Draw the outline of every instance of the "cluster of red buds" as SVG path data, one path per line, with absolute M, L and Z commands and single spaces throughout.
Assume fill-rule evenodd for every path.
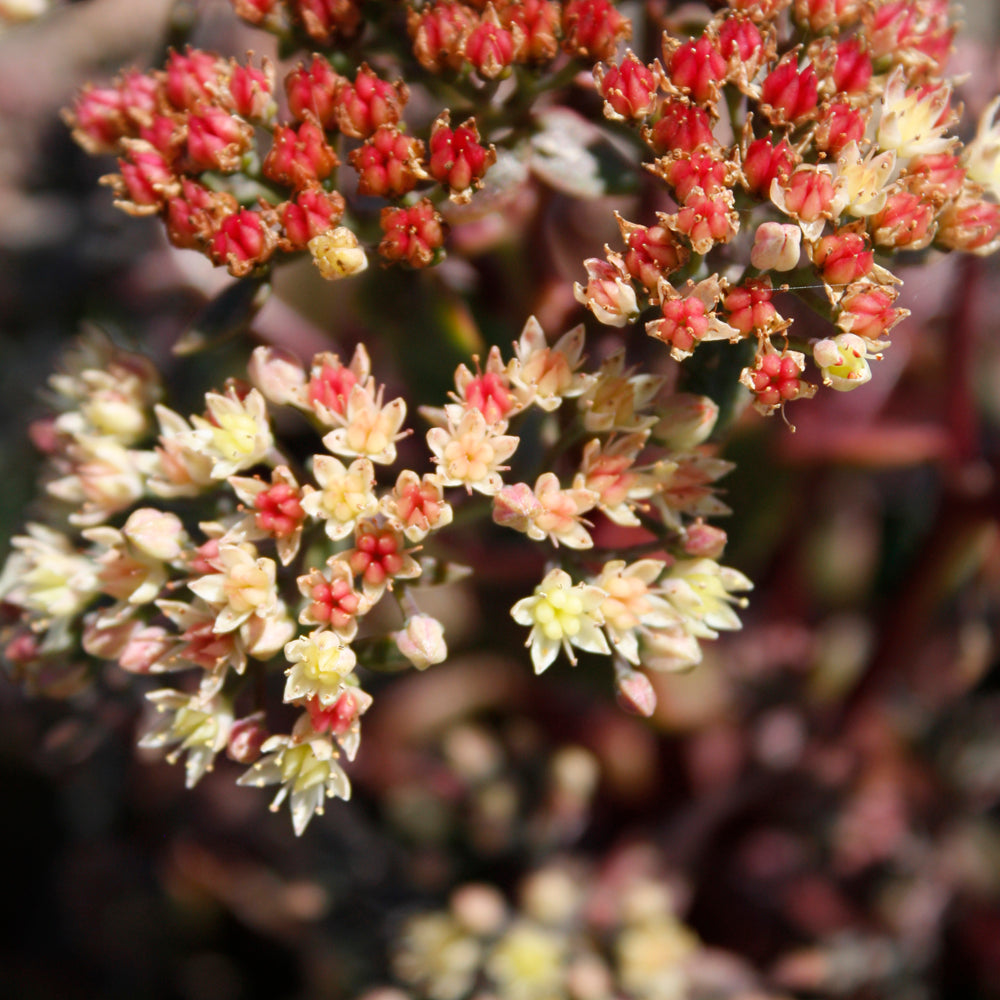
M 659 311 L 645 331 L 669 346 L 675 359 L 688 357 L 702 340 L 755 341 L 755 358 L 741 376 L 761 412 L 772 412 L 786 401 L 814 394 L 817 388 L 803 377 L 805 359 L 779 310 L 781 293 L 823 288 L 818 308 L 830 325 L 827 337 L 798 343 L 810 352 L 825 384 L 848 389 L 869 379 L 868 361 L 890 345 L 886 335 L 906 313 L 896 305 L 900 281 L 878 260 L 929 247 L 988 255 L 1000 246 L 1000 210 L 996 172 L 1000 139 L 988 120 L 968 147 L 947 132 L 959 116 L 952 106 L 952 83 L 943 75 L 954 33 L 946 3 L 934 0 L 833 4 L 816 0 L 732 0 L 689 39 L 663 31 L 660 57 L 647 63 L 631 52 L 594 72 L 607 119 L 629 124 L 645 152 L 645 168 L 658 179 L 675 207 L 645 224 L 619 219 L 624 252 L 606 249 L 606 259 L 586 261 L 588 281 L 576 295 L 603 322 L 621 326 L 635 318 L 647 304 Z
M 267 266 L 276 253 L 311 249 L 323 274 L 340 277 L 367 264 L 364 252 L 353 254 L 349 268 L 338 256 L 331 264 L 328 239 L 347 217 L 355 239 L 339 235 L 335 244 L 354 250 L 367 239 L 386 262 L 403 261 L 420 268 L 441 259 L 447 226 L 436 206 L 445 199 L 467 202 L 497 158 L 494 146 L 483 141 L 473 116 L 453 125 L 447 107 L 426 127 L 426 141 L 408 132 L 402 116 L 409 97 L 408 85 L 368 66 L 317 54 L 292 69 L 283 80 L 289 119 L 279 121 L 274 68 L 266 59 L 258 66 L 195 49 L 171 53 L 163 70 L 126 72 L 109 86 L 85 88 L 66 117 L 78 142 L 91 153 L 115 153 L 120 170 L 107 178 L 119 207 L 133 215 L 160 215 L 175 246 L 200 250 L 239 277 Z M 399 5 L 399 21 L 388 32 L 409 31 L 415 58 L 432 76 L 459 73 L 472 94 L 486 81 L 509 73 L 514 63 L 536 69 L 568 54 L 587 63 L 611 58 L 631 24 L 606 0 L 501 2 L 485 5 L 441 0 L 435 3 Z M 372 16 L 356 0 L 236 0 L 236 12 L 254 24 L 306 43 L 332 48 L 364 38 L 370 58 L 384 61 L 382 50 L 392 48 L 364 18 Z M 377 220 L 383 225 L 381 240 L 363 231 Z M 393 204 L 379 213 L 369 202 L 373 197 Z

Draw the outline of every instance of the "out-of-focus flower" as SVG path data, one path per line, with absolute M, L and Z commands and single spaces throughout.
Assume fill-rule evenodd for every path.
M 146 694 L 155 707 L 157 714 L 152 725 L 139 741 L 139 746 L 153 748 L 168 746 L 174 747 L 166 757 L 172 764 L 182 753 L 186 754 L 185 770 L 187 788 L 193 787 L 207 771 L 212 769 L 215 756 L 226 747 L 233 720 L 232 707 L 225 699 L 218 697 L 203 699 L 200 695 L 188 696 L 172 689 L 163 689 Z
M 448 652 L 444 637 L 444 627 L 439 621 L 430 615 L 419 613 L 407 618 L 404 629 L 396 633 L 394 637 L 398 650 L 419 670 L 424 670 L 431 665 L 443 662 L 447 658 Z

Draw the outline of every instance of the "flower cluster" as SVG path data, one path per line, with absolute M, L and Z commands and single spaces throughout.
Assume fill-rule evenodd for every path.
M 500 890 L 488 883 L 465 884 L 452 893 L 447 908 L 415 914 L 403 926 L 395 946 L 393 971 L 409 996 L 453 1000 L 472 995 L 491 995 L 506 1000 L 536 1000 L 555 996 L 648 999 L 750 996 L 751 978 L 746 971 L 731 967 L 727 976 L 705 976 L 710 959 L 699 939 L 677 914 L 677 886 L 653 871 L 643 851 L 634 849 L 632 855 L 619 859 L 624 870 L 596 873 L 581 861 L 570 857 L 534 870 L 521 881 L 516 905 L 511 905 Z M 763 998 L 771 994 L 754 989 L 753 995 Z
M 538 73 L 562 52 L 585 64 L 611 57 L 630 25 L 607 0 L 573 0 L 565 4 L 538 2 L 400 4 L 395 14 L 401 22 L 378 38 L 367 37 L 369 58 L 383 63 L 397 33 L 410 33 L 413 54 L 425 71 L 427 96 L 441 110 L 433 120 L 417 122 L 422 139 L 406 130 L 409 85 L 363 62 L 343 73 L 344 61 L 317 52 L 290 70 L 283 81 L 288 117 L 279 115 L 275 67 L 268 61 L 240 61 L 198 49 L 171 52 L 163 70 L 123 73 L 111 85 L 86 87 L 66 115 L 77 141 L 90 152 L 117 154 L 119 171 L 104 179 L 114 190 L 117 206 L 132 215 L 159 215 L 174 246 L 199 250 L 237 276 L 263 271 L 277 255 L 309 250 L 324 276 L 335 280 L 367 267 L 366 243 L 385 262 L 423 268 L 441 260 L 446 229 L 441 201 L 467 202 L 497 158 L 494 145 L 483 143 L 475 116 L 455 123 L 437 95 L 435 76 L 449 76 L 449 93 L 460 92 L 471 106 L 484 83 L 521 67 L 525 92 L 545 90 Z M 241 0 L 234 5 L 241 17 L 284 36 L 297 31 L 303 44 L 335 48 L 356 40 L 375 14 L 358 3 L 260 3 Z M 510 141 L 517 139 L 500 116 L 494 129 Z
M 56 414 L 35 426 L 47 454 L 46 491 L 68 505 L 69 531 L 36 522 L 19 538 L 0 578 L 0 597 L 19 614 L 4 642 L 7 657 L 32 684 L 59 694 L 103 660 L 134 674 L 185 673 L 187 682 L 148 694 L 157 717 L 140 743 L 186 755 L 188 785 L 198 782 L 221 750 L 250 767 L 239 783 L 279 786 L 275 807 L 288 797 L 297 833 L 332 795 L 347 798 L 350 786 L 338 758 L 353 758 L 359 745 L 360 719 L 373 702 L 358 669 L 427 668 L 448 656 L 443 624 L 420 609 L 412 587 L 456 577 L 435 547 L 434 537 L 451 524 L 455 507 L 464 507 L 545 545 L 551 565 L 533 594 L 514 605 L 513 619 L 530 627 L 531 660 L 540 672 L 563 650 L 614 654 L 619 695 L 630 708 L 649 714 L 655 699 L 639 665 L 668 670 L 699 661 L 698 641 L 740 624 L 731 606 L 750 581 L 717 563 L 726 535 L 701 519 L 725 511 L 712 484 L 730 468 L 704 445 L 717 413 L 708 399 L 666 396 L 663 379 L 627 370 L 620 351 L 594 371 L 584 371 L 582 327 L 550 344 L 533 318 L 506 363 L 494 347 L 484 367 L 458 367 L 452 401 L 424 413 L 433 425 L 425 436 L 434 471 L 404 468 L 392 474 L 408 408 L 402 398 L 387 399 L 362 345 L 347 364 L 331 351 L 317 354 L 308 366 L 280 349 L 258 346 L 249 361 L 248 378 L 204 395 L 204 411 L 186 417 L 162 404 L 159 379 L 152 365 L 95 334 L 84 341 L 50 382 Z M 281 441 L 273 417 L 279 408 L 298 412 L 323 444 L 303 457 Z M 285 673 L 283 702 L 299 712 L 289 732 L 275 733 L 262 679 L 275 669 Z M 522 426 L 533 435 L 530 461 L 518 461 Z M 534 464 L 533 486 L 508 472 L 524 473 Z M 539 461 L 540 444 L 561 442 Z
M 688 357 L 702 341 L 723 340 L 753 344 L 754 357 L 740 377 L 760 411 L 769 414 L 789 400 L 813 396 L 818 385 L 805 379 L 807 350 L 824 385 L 849 390 L 871 378 L 869 362 L 889 346 L 888 333 L 907 312 L 896 305 L 900 280 L 880 263 L 896 253 L 932 247 L 989 255 L 1000 246 L 996 103 L 988 108 L 975 140 L 964 147 L 949 131 L 958 118 L 945 68 L 954 31 L 946 4 L 931 0 L 894 0 L 877 4 L 731 1 L 689 38 L 663 32 L 660 58 L 647 63 L 631 52 L 594 70 L 606 118 L 626 124 L 673 208 L 640 223 L 618 218 L 624 248 L 585 262 L 588 281 L 576 294 L 601 322 L 622 327 L 648 305 L 657 311 L 644 328 L 679 360 Z M 797 337 L 780 310 L 787 291 L 805 301 L 829 323 L 826 336 Z

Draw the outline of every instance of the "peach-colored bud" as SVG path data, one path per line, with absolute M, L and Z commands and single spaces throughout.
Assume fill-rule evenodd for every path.
M 291 403 L 301 398 L 306 382 L 305 372 L 302 364 L 295 355 L 280 348 L 265 346 L 259 346 L 253 351 L 247 368 L 249 380 L 269 401 L 279 405 Z
M 444 629 L 441 623 L 429 615 L 419 613 L 409 617 L 403 630 L 394 635 L 398 650 L 420 671 L 431 665 L 443 662 L 447 657 L 447 648 L 444 638 Z
M 151 508 L 140 508 L 130 515 L 122 530 L 124 535 L 141 550 L 154 558 L 164 561 L 176 560 L 181 556 L 186 536 L 182 523 L 176 515 Z
M 140 626 L 132 631 L 118 655 L 118 664 L 125 671 L 136 674 L 149 674 L 163 656 L 173 648 L 175 640 L 164 628 L 157 626 Z
M 367 257 L 355 234 L 345 227 L 338 227 L 332 231 L 312 238 L 307 244 L 313 260 L 323 277 L 332 281 L 355 275 L 364 271 L 368 265 Z
M 648 718 L 652 715 L 656 707 L 657 699 L 655 691 L 647 675 L 643 672 L 626 668 L 618 670 L 615 683 L 616 687 L 616 699 L 619 706 L 628 712 Z
M 450 900 L 450 908 L 457 920 L 470 932 L 480 937 L 488 937 L 496 934 L 502 927 L 507 915 L 507 907 L 502 894 L 493 886 L 484 884 L 470 883 L 461 887 L 454 892 Z
M 727 535 L 724 529 L 706 523 L 699 517 L 687 529 L 684 536 L 684 549 L 685 553 L 695 558 L 718 559 L 724 551 L 727 541 Z
M 760 270 L 791 271 L 798 265 L 801 247 L 801 228 L 796 225 L 768 221 L 762 223 L 755 232 L 754 243 L 751 253 L 751 264 Z
M 714 428 L 719 412 L 718 406 L 709 397 L 685 394 L 677 394 L 668 398 L 659 408 L 661 419 L 653 429 L 653 435 L 672 450 L 681 451 L 691 450 L 706 441 Z

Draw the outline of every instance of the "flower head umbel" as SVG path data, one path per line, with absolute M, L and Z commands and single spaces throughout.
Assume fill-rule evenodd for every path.
M 564 651 L 572 664 L 577 663 L 573 648 L 589 652 L 606 654 L 610 652 L 607 641 L 600 629 L 604 622 L 601 607 L 607 595 L 599 587 L 580 583 L 574 585 L 568 573 L 561 569 L 552 569 L 536 588 L 533 595 L 517 602 L 511 610 L 511 615 L 518 624 L 532 627 L 527 641 L 536 673 L 541 673 L 554 661 L 560 650 Z

